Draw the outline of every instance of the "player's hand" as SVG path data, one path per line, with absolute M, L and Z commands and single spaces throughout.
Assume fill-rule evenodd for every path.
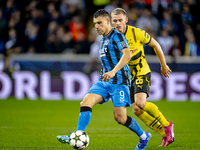
M 169 78 L 170 72 L 172 72 L 168 66 L 166 64 L 165 66 L 161 66 L 161 72 L 164 76 Z
M 102 76 L 104 79 L 104 81 L 108 82 L 110 79 L 114 77 L 116 73 L 113 71 L 109 71 L 111 72 L 107 72 L 103 75 Z

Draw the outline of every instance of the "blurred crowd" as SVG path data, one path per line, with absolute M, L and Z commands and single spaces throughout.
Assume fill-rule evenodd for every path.
M 6 56 L 15 53 L 58 53 L 89 54 L 95 58 L 98 52 L 99 38 L 93 26 L 93 15 L 98 9 L 103 8 L 109 12 L 118 7 L 124 8 L 128 14 L 129 20 L 128 24 L 138 27 L 145 30 L 160 43 L 161 46 L 165 55 L 179 56 L 183 55 L 188 56 L 196 56 L 200 55 L 200 17 L 198 16 L 200 11 L 200 4 L 199 0 L 0 0 L 0 52 Z M 144 45 L 145 53 L 151 55 L 156 55 L 151 47 Z

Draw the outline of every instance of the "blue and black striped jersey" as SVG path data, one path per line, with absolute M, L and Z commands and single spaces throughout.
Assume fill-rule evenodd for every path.
M 125 48 L 129 48 L 128 45 L 128 43 L 124 35 L 114 29 L 112 29 L 109 34 L 101 39 L 100 49 L 99 49 L 101 65 L 102 65 L 101 70 L 100 78 L 98 79 L 101 81 L 103 81 L 102 75 L 112 70 L 118 63 L 123 54 L 120 52 Z M 118 71 L 114 77 L 109 80 L 109 82 L 115 84 L 119 84 L 130 85 L 130 73 L 129 68 L 127 63 L 122 69 Z

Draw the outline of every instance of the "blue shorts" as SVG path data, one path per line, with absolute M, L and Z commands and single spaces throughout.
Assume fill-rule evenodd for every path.
M 131 106 L 130 93 L 129 87 L 126 85 L 112 84 L 108 82 L 106 82 L 98 81 L 94 83 L 87 93 L 87 94 L 90 93 L 97 94 L 102 96 L 104 100 L 100 103 L 104 103 L 107 102 L 111 98 L 114 107 L 120 107 Z

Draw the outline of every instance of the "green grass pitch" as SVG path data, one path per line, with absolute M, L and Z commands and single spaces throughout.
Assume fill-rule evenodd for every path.
M 0 100 L 0 149 L 3 150 L 69 150 L 74 149 L 69 145 L 62 144 L 57 141 L 56 136 L 59 135 L 67 134 L 68 130 L 75 131 L 77 126 L 79 111 L 79 105 L 80 101 L 68 101 L 64 100 L 60 101 L 46 101 L 40 100 L 32 101 L 27 99 L 23 100 L 18 100 L 10 98 L 7 100 Z M 127 108 L 127 114 L 135 118 L 145 131 L 151 132 L 152 137 L 148 145 L 147 150 L 200 150 L 200 144 L 200 102 L 167 102 L 166 99 L 158 102 L 154 102 L 162 112 L 166 118 L 173 122 L 175 126 L 175 142 L 167 147 L 158 147 L 161 143 L 161 136 L 149 128 L 132 113 L 131 108 Z M 102 105 L 96 105 L 93 110 L 91 121 L 86 130 L 90 138 L 90 143 L 86 150 L 133 150 L 138 142 L 138 136 L 123 126 L 118 124 L 114 120 L 112 102 L 107 103 Z

